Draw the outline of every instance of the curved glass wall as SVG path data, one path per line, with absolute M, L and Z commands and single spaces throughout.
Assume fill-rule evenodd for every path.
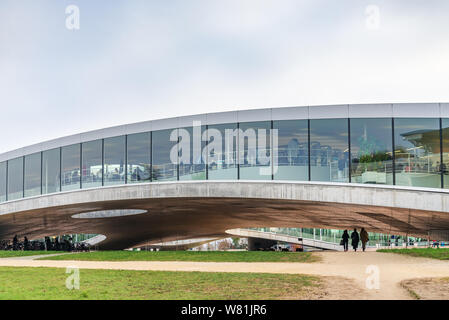
M 308 157 L 309 153 L 308 148 L 308 120 L 289 120 L 285 121 L 273 121 L 273 129 L 277 130 L 278 140 L 278 148 L 273 153 L 273 174 L 275 180 L 291 180 L 304 181 L 309 180 L 309 161 Z
M 151 133 L 147 132 L 148 133 L 141 133 L 129 135 L 127 137 L 127 182 L 130 183 L 151 182 Z
M 440 140 L 439 119 L 423 118 L 395 118 L 394 124 L 395 162 L 395 173 L 396 185 L 409 186 L 431 187 L 436 188 L 441 187 L 441 177 L 439 173 L 439 168 L 441 159 L 440 152 Z
M 41 153 L 36 153 L 34 154 L 25 156 L 25 163 L 24 192 L 24 196 L 27 197 L 39 195 L 41 194 Z
M 174 130 L 164 130 L 152 132 L 152 177 L 153 181 L 168 181 L 177 180 L 177 163 L 179 155 L 177 150 L 178 134 L 176 129 Z
M 82 143 L 82 178 L 81 185 L 83 189 L 86 188 L 98 187 L 102 186 L 103 168 L 103 161 L 102 140 L 93 141 Z
M 24 193 L 23 176 L 23 168 L 24 166 L 23 157 L 22 157 L 11 160 L 8 160 L 8 179 L 7 188 L 8 192 L 7 199 L 9 200 L 13 200 L 22 198 Z
M 207 131 L 208 134 L 207 139 L 207 146 L 208 178 L 210 180 L 233 180 L 238 179 L 237 150 L 238 146 L 238 131 L 236 123 L 227 124 L 209 125 Z
M 441 163 L 438 163 L 439 167 L 437 167 L 438 172 L 442 174 L 443 176 L 443 182 L 444 188 L 449 189 L 449 134 L 449 119 L 445 118 L 443 118 L 442 120 L 441 118 L 442 136 L 442 159 Z
M 348 119 L 320 119 L 318 120 L 310 120 L 310 154 L 311 180 L 314 181 L 349 182 L 349 156 L 348 133 Z
M 351 158 L 351 182 L 357 183 L 376 184 L 384 184 L 393 185 L 393 164 L 392 141 L 392 120 L 387 118 L 380 119 L 350 119 Z
M 60 191 L 60 167 L 61 163 L 60 158 L 60 148 L 50 150 L 42 152 L 42 193 L 45 194 L 52 193 Z
M 7 175 L 7 161 L 0 163 L 0 202 L 2 202 L 6 201 L 6 193 Z
M 300 238 L 310 239 L 334 243 L 340 243 L 344 230 L 332 229 L 304 228 L 280 228 L 273 227 L 269 228 L 249 228 L 250 230 L 254 230 L 273 233 L 281 235 L 285 235 L 294 236 Z M 424 239 L 413 237 L 403 237 L 395 235 L 378 233 L 372 232 L 368 232 L 369 236 L 369 240 L 366 246 L 381 247 L 390 247 L 405 246 L 408 238 L 408 245 L 413 246 L 414 243 L 419 244 Z M 349 233 L 353 232 L 349 229 Z
M 194 127 L 181 128 L 177 131 L 180 137 L 180 141 L 178 146 L 179 150 L 178 150 L 180 158 L 179 165 L 179 180 L 206 180 L 206 160 L 203 156 L 202 150 L 204 149 L 206 143 L 202 138 L 205 133 L 205 126 Z M 204 140 L 208 139 L 205 136 Z M 204 156 L 206 156 L 205 152 Z
M 66 191 L 78 189 L 80 188 L 80 156 L 81 148 L 79 143 L 74 145 L 66 146 L 61 148 L 61 161 L 62 165 L 61 172 L 62 179 L 61 180 L 61 187 L 62 191 Z
M 418 187 L 449 188 L 449 119 L 429 118 L 355 118 L 349 119 L 288 120 L 222 124 L 155 131 L 101 139 L 44 151 L 0 163 L 0 202 L 49 193 L 110 185 L 157 181 L 196 180 L 259 180 L 322 181 L 413 186 Z
M 271 121 L 265 121 L 263 122 L 255 122 L 241 123 L 239 127 L 239 145 L 238 150 L 240 170 L 240 179 L 253 180 L 272 180 L 271 157 L 271 145 L 270 141 Z
M 119 136 L 121 137 L 116 137 L 104 139 L 104 185 L 110 185 L 125 184 L 125 152 L 126 136 Z

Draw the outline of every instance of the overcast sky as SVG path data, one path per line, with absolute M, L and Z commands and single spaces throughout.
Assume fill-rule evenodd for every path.
M 392 0 L 380 1 L 346 0 L 342 1 L 258 0 L 116 0 L 112 1 L 88 0 L 57 1 L 53 0 L 0 0 L 0 152 L 63 136 L 116 125 L 168 117 L 210 112 L 269 107 L 380 102 L 449 102 L 449 1 Z M 66 26 L 66 6 L 74 4 L 80 11 L 80 30 L 69 30 Z M 372 9 L 367 9 L 371 4 L 379 9 L 379 20 Z

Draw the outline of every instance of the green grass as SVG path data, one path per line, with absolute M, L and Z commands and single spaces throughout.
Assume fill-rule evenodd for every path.
M 207 252 L 195 251 L 161 251 L 157 252 L 145 251 L 99 251 L 95 252 L 78 253 L 66 255 L 56 256 L 40 259 L 45 260 L 74 260 L 97 261 L 181 261 L 216 262 L 314 262 L 319 259 L 308 252 L 262 252 L 240 251 L 236 252 L 216 251 Z
M 20 257 L 27 256 L 40 255 L 44 254 L 48 254 L 63 253 L 63 251 L 0 251 L 0 258 Z
M 141 299 L 159 300 L 210 299 L 216 300 L 239 299 L 304 299 L 320 293 L 323 287 L 323 282 L 318 277 L 312 276 L 281 274 L 184 272 L 138 271 L 116 270 L 80 270 L 80 288 L 71 290 L 66 288 L 66 279 L 71 274 L 66 274 L 64 268 L 32 268 L 0 267 L 0 299 L 18 299 L 61 300 L 72 299 L 93 300 L 114 299 L 118 300 Z
M 434 248 L 414 248 L 410 249 L 380 249 L 376 251 L 379 252 L 383 252 L 400 254 L 407 255 L 415 257 L 423 257 L 436 259 L 443 260 L 449 260 L 449 248 L 440 248 L 438 249 Z

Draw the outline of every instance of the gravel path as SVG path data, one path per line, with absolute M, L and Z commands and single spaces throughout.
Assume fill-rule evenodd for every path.
M 322 258 L 322 262 L 312 263 L 289 263 L 253 262 L 249 263 L 241 262 L 195 262 L 173 261 L 160 262 L 150 261 L 133 261 L 117 262 L 95 261 L 65 261 L 37 260 L 18 258 L 0 258 L 0 266 L 33 267 L 54 267 L 61 268 L 77 266 L 81 269 L 112 269 L 135 270 L 172 271 L 230 272 L 275 273 L 302 274 L 347 278 L 357 285 L 357 290 L 364 294 L 353 298 L 374 299 L 408 299 L 412 298 L 400 285 L 401 281 L 414 278 L 449 277 L 449 261 L 445 261 L 423 258 L 416 258 L 397 254 L 373 252 L 321 252 L 316 254 Z M 379 272 L 379 289 L 367 289 L 366 280 L 371 275 L 366 272 L 368 266 L 374 266 Z M 342 286 L 340 294 L 338 288 L 333 288 L 333 296 L 347 297 L 351 286 Z

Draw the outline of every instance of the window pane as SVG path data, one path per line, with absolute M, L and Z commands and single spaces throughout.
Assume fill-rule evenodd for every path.
M 260 122 L 240 123 L 239 139 L 239 148 L 243 146 L 242 150 L 239 149 L 240 156 L 243 156 L 243 159 L 240 159 L 240 179 L 255 180 L 272 180 L 270 146 L 270 138 L 271 122 L 267 121 L 265 122 Z
M 177 164 L 172 162 L 170 159 L 170 154 L 172 147 L 176 148 L 177 141 L 170 141 L 170 137 L 171 133 L 175 130 L 174 137 L 177 137 L 177 129 L 171 129 L 167 130 L 155 131 L 152 134 L 152 158 L 153 162 L 152 171 L 152 176 L 154 181 L 160 181 L 177 180 Z
M 212 125 L 208 126 L 207 150 L 208 154 L 208 180 L 232 180 L 238 178 L 237 163 L 237 124 L 220 124 L 218 125 Z
M 8 161 L 8 200 L 13 200 L 18 199 L 23 197 L 23 157 Z
M 278 130 L 278 148 L 274 155 L 277 159 L 274 164 L 274 180 L 287 180 L 306 181 L 309 179 L 308 174 L 308 120 L 287 120 L 285 121 L 274 121 L 273 128 Z
M 60 191 L 60 149 L 58 148 L 47 151 L 44 151 L 42 155 L 42 193 L 45 194 L 52 193 Z
M 104 139 L 104 185 L 125 184 L 125 136 L 119 136 L 121 137 L 116 137 Z
M 0 163 L 0 202 L 2 202 L 6 201 L 6 186 L 7 168 L 7 161 Z
M 102 177 L 103 173 L 102 162 L 102 140 L 93 141 L 82 143 L 82 188 L 89 188 L 98 187 L 102 186 Z
M 349 169 L 348 126 L 348 119 L 320 119 L 318 120 L 310 120 L 311 165 L 311 181 L 349 182 Z
M 391 119 L 386 118 L 382 119 L 351 119 L 350 125 L 351 133 L 351 148 L 352 160 L 351 170 L 352 177 L 351 181 L 355 183 L 382 184 L 393 184 L 393 180 L 392 169 L 393 165 L 392 156 L 392 134 Z
M 443 149 L 443 162 L 441 166 L 436 170 L 443 173 L 444 183 L 444 188 L 445 188 L 449 189 L 449 171 L 448 173 L 449 165 L 449 119 L 445 118 L 446 119 L 442 119 L 442 127 Z
M 202 141 L 202 135 L 205 131 L 205 126 L 199 126 L 195 128 L 196 132 L 194 132 L 194 128 L 190 127 L 186 128 L 182 128 L 178 130 L 180 137 L 180 141 L 179 150 L 181 158 L 179 166 L 179 180 L 206 180 L 205 160 L 202 156 L 202 151 L 206 143 Z M 183 145 L 184 147 L 183 139 L 188 139 L 184 142 L 189 145 L 188 150 L 183 150 Z
M 72 190 L 80 188 L 80 144 L 76 144 L 70 146 L 62 147 L 62 173 L 62 191 Z
M 426 118 L 422 119 L 416 118 L 399 118 L 394 120 L 395 146 L 395 154 L 396 158 L 395 165 L 396 185 L 428 187 L 441 187 L 441 176 L 439 175 L 440 155 L 439 119 L 434 119 Z
M 35 196 L 41 194 L 41 153 L 34 154 L 25 156 L 25 197 Z
M 151 181 L 151 133 L 140 133 L 127 136 L 127 146 L 128 176 L 127 178 L 129 183 L 147 182 Z

